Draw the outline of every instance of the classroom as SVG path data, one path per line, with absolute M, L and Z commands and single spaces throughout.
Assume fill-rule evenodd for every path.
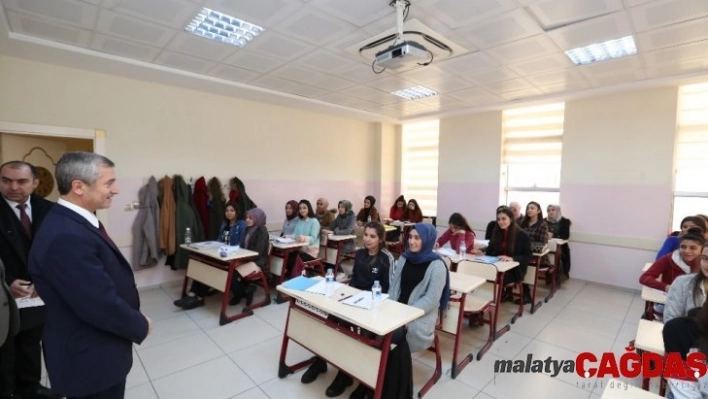
M 450 374 L 455 336 L 439 331 L 443 374 L 424 396 L 472 398 L 611 398 L 610 377 L 586 379 L 575 373 L 495 372 L 496 362 L 536 360 L 575 361 L 578 354 L 612 352 L 620 356 L 634 343 L 647 308 L 639 278 L 672 232 L 681 230 L 683 217 L 708 213 L 708 189 L 705 182 L 708 142 L 708 1 L 696 0 L 410 0 L 401 5 L 407 31 L 419 30 L 444 42 L 451 51 L 436 48 L 430 64 L 378 71 L 375 53 L 393 42 L 361 52 L 362 45 L 397 31 L 397 1 L 381 0 L 149 0 L 0 0 L 0 145 L 3 163 L 24 154 L 8 152 L 5 140 L 58 138 L 91 140 L 92 150 L 113 160 L 120 192 L 110 208 L 96 212 L 125 258 L 133 260 L 133 225 L 140 208 L 139 191 L 151 178 L 180 175 L 191 185 L 196 179 L 216 177 L 226 185 L 236 175 L 250 197 L 266 215 L 269 234 L 279 236 L 288 200 L 327 198 L 333 210 L 341 200 L 351 201 L 355 214 L 372 195 L 383 220 L 400 195 L 418 200 L 427 222 L 434 222 L 438 236 L 446 231 L 451 214 L 461 213 L 480 241 L 500 205 L 538 203 L 545 218 L 548 205 L 557 205 L 572 223 L 567 244 L 573 254 L 570 276 L 554 285 L 536 281 L 539 298 L 554 295 L 532 314 L 528 305 L 479 361 L 476 356 L 454 379 Z M 181 297 L 186 271 L 166 267 L 164 257 L 151 267 L 133 267 L 143 313 L 153 318 L 155 332 L 141 345 L 135 345 L 125 398 L 321 398 L 338 371 L 333 365 L 312 384 L 300 384 L 303 369 L 280 379 L 278 364 L 290 302 L 256 308 L 252 315 L 220 326 L 221 292 L 206 299 L 202 307 L 185 311 L 172 304 Z M 262 27 L 242 47 L 195 36 L 184 28 L 205 6 Z M 620 58 L 575 65 L 567 50 L 630 36 L 634 51 Z M 435 371 L 435 352 L 413 352 L 413 379 L 415 395 Z M 464 320 L 459 353 L 477 353 L 486 342 L 489 326 L 471 327 Z M 436 93 L 411 101 L 391 92 L 418 86 Z M 287 361 L 295 363 L 313 356 L 306 348 L 291 343 Z M 503 303 L 499 323 L 507 323 L 518 307 Z M 647 390 L 658 395 L 663 380 L 652 378 Z M 406 33 L 403 38 L 434 46 L 422 36 Z M 617 378 L 641 389 L 642 378 Z M 256 289 L 255 302 L 265 299 L 263 289 Z M 348 397 L 357 386 L 355 381 L 341 397 Z M 50 382 L 44 369 L 42 384 Z

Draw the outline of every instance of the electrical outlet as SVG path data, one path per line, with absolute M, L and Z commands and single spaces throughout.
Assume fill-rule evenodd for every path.
M 124 208 L 125 211 L 132 211 L 134 208 L 133 204 L 126 204 Z

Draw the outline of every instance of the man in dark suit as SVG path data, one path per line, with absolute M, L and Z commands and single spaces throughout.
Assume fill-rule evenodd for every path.
M 0 192 L 3 198 L 0 202 L 0 257 L 6 269 L 5 281 L 9 285 L 14 298 L 36 295 L 29 273 L 27 259 L 33 240 L 45 216 L 54 204 L 32 193 L 39 183 L 34 165 L 20 161 L 11 161 L 0 166 Z M 46 315 L 45 306 L 20 309 L 20 331 L 14 338 L 10 337 L 0 349 L 0 398 L 53 398 L 51 391 L 41 385 L 41 337 Z
M 63 155 L 56 166 L 56 176 L 60 198 L 45 218 L 42 228 L 38 233 L 29 255 L 29 269 L 36 287 L 47 307 L 47 320 L 43 336 L 47 370 L 53 391 L 71 398 L 114 399 L 124 398 L 126 377 L 132 366 L 132 343 L 141 343 L 151 331 L 151 321 L 139 312 L 140 303 L 132 269 L 94 214 L 97 210 L 110 208 L 113 195 L 118 193 L 113 162 L 100 155 L 84 152 L 68 152 Z
M 3 345 L 8 337 L 14 337 L 17 333 L 19 329 L 19 316 L 18 309 L 9 287 L 5 281 L 5 273 L 3 264 L 0 261 L 0 346 Z

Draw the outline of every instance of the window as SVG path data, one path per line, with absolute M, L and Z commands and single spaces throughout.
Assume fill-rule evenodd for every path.
M 437 216 L 438 157 L 439 135 L 439 120 L 434 121 L 411 124 L 404 124 L 402 130 L 402 162 L 401 177 L 402 193 L 407 200 L 416 199 L 425 216 Z
M 502 195 L 502 202 L 508 204 L 515 201 L 521 204 L 523 210 L 530 201 L 538 202 L 544 212 L 549 204 L 559 204 L 562 142 L 564 115 L 564 103 L 556 103 L 541 106 L 508 110 L 503 113 L 503 150 L 501 179 Z
M 680 230 L 680 222 L 685 216 L 708 213 L 708 179 L 706 173 L 708 169 L 708 83 L 679 87 L 678 129 L 675 154 L 675 166 L 674 199 L 672 221 L 673 230 Z

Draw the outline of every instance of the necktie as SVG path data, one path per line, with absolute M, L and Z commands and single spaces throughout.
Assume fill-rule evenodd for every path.
M 115 243 L 113 241 L 109 236 L 106 230 L 104 225 L 100 222 L 99 223 L 99 232 L 111 245 L 115 247 Z
M 31 222 L 29 217 L 26 211 L 27 204 L 23 203 L 16 206 L 20 211 L 20 221 L 24 229 L 28 236 L 28 237 L 32 238 L 32 231 Z

